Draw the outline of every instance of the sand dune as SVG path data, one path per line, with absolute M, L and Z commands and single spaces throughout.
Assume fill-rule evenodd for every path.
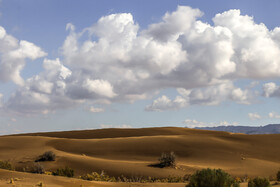
M 166 177 L 170 175 L 181 175 L 190 174 L 198 169 L 210 167 L 223 169 L 234 176 L 260 176 L 269 177 L 274 176 L 280 167 L 280 151 L 279 146 L 280 138 L 280 134 L 268 135 L 253 135 L 235 134 L 223 132 L 199 130 L 182 128 L 168 127 L 164 128 L 124 129 L 109 129 L 77 131 L 24 134 L 9 136 L 4 136 L 0 137 L 0 160 L 8 160 L 14 164 L 18 169 L 32 165 L 37 156 L 48 150 L 53 151 L 57 156 L 56 161 L 42 163 L 47 170 L 52 171 L 59 167 L 69 166 L 75 169 L 76 176 L 95 171 L 99 172 L 103 170 L 108 174 L 112 176 L 118 176 L 122 175 L 131 176 L 143 176 Z M 148 166 L 155 163 L 162 152 L 168 152 L 173 150 L 178 157 L 177 162 L 178 169 L 168 168 L 158 168 Z

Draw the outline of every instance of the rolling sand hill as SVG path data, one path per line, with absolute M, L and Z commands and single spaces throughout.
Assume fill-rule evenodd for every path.
M 221 168 L 233 175 L 242 177 L 247 176 L 251 177 L 255 176 L 274 177 L 280 166 L 280 150 L 279 146 L 280 138 L 280 134 L 268 135 L 255 135 L 235 134 L 223 132 L 182 128 L 167 127 L 163 128 L 123 129 L 108 129 L 43 133 L 23 134 L 0 137 L 0 160 L 9 160 L 19 171 L 23 168 L 32 166 L 34 160 L 41 154 L 50 150 L 54 152 L 57 156 L 56 162 L 42 162 L 48 172 L 60 167 L 68 166 L 75 169 L 75 175 L 77 176 L 95 171 L 100 172 L 103 170 L 111 176 L 143 176 L 166 177 L 170 175 L 181 175 L 190 174 L 199 169 L 208 167 L 213 168 Z M 156 163 L 162 152 L 169 152 L 174 151 L 177 156 L 177 168 L 159 168 L 148 166 Z M 48 179 L 42 178 L 42 175 L 37 175 L 36 181 L 49 180 L 56 184 L 55 179 L 58 184 L 69 181 L 81 181 L 77 179 L 68 179 L 63 177 L 43 176 Z M 23 173 L 0 170 L 1 180 L 5 181 L 10 176 L 23 175 L 27 178 L 36 175 L 34 174 Z M 112 184 L 82 181 L 85 186 L 99 186 L 107 186 Z M 182 184 L 173 184 L 176 186 L 185 186 Z

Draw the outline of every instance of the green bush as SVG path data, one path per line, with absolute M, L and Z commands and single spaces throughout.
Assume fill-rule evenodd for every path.
M 0 169 L 14 170 L 13 169 L 13 168 L 10 162 L 6 161 L 0 161 Z
M 160 161 L 159 165 L 162 167 L 167 167 L 171 166 L 173 167 L 176 165 L 175 161 L 176 163 L 176 156 L 174 152 L 169 152 L 171 153 L 162 153 L 161 157 L 159 159 L 159 163 Z
M 73 177 L 74 175 L 74 170 L 70 168 L 67 166 L 64 168 L 60 168 L 53 172 L 51 173 L 56 176 L 60 176 Z
M 46 161 L 55 161 L 56 156 L 52 151 L 48 151 L 38 157 L 35 161 L 35 162 Z
M 277 177 L 276 175 L 277 178 L 277 181 L 280 181 L 280 169 L 277 173 Z
M 270 187 L 270 183 L 268 179 L 266 178 L 256 177 L 258 178 L 250 179 L 248 183 L 248 187 Z
M 191 176 L 190 181 L 188 185 L 185 186 L 188 187 L 230 187 L 233 185 L 239 185 L 237 184 L 233 184 L 236 183 L 233 178 L 227 173 L 220 169 L 211 169 L 207 168 L 209 169 L 204 169 L 196 172 L 196 173 Z

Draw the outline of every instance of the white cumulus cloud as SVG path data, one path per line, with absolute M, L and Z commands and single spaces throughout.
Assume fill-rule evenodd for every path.
M 280 115 L 275 112 L 270 112 L 269 114 L 269 118 L 280 119 Z
M 98 113 L 106 111 L 102 108 L 99 108 L 92 106 L 89 108 L 89 111 L 93 113 Z
M 166 13 L 159 22 L 150 24 L 144 29 L 139 26 L 131 13 L 121 13 L 104 16 L 91 26 L 82 29 L 78 31 L 72 23 L 67 24 L 66 29 L 69 33 L 61 48 L 61 59 L 44 59 L 43 63 L 44 71 L 25 80 L 21 79 L 20 72 L 24 68 L 26 59 L 36 59 L 47 55 L 38 46 L 24 40 L 20 41 L 7 34 L 4 28 L 0 27 L 0 81 L 13 81 L 21 86 L 3 106 L 9 111 L 39 113 L 73 106 L 89 101 L 93 103 L 133 102 L 142 99 L 152 98 L 162 90 L 168 88 L 177 89 L 179 95 L 171 99 L 166 96 L 158 96 L 145 110 L 154 111 L 174 110 L 193 105 L 216 105 L 229 100 L 241 104 L 252 104 L 255 94 L 251 91 L 252 87 L 240 88 L 236 86 L 240 80 L 249 79 L 253 82 L 271 79 L 278 79 L 280 75 L 280 31 L 279 27 L 269 30 L 264 23 L 256 23 L 252 16 L 244 15 L 238 10 L 229 10 L 215 15 L 212 25 L 199 19 L 203 14 L 200 10 L 185 6 L 178 6 L 175 11 Z M 280 96 L 279 86 L 274 83 L 268 83 L 263 86 L 265 97 Z
M 255 113 L 248 113 L 248 117 L 252 120 L 257 120 L 261 119 L 261 116 L 259 114 Z
M 116 95 L 113 90 L 113 88 L 109 82 L 108 81 L 100 80 L 94 80 L 86 79 L 83 84 L 82 87 L 86 89 L 90 92 L 92 92 L 101 96 L 103 96 L 111 98 L 116 96 Z
M 146 110 L 151 111 L 161 111 L 178 109 L 192 105 L 217 105 L 225 101 L 230 100 L 240 104 L 249 104 L 252 102 L 253 94 L 248 90 L 242 90 L 241 88 L 237 88 L 230 82 L 215 86 L 211 86 L 204 88 L 194 89 L 190 89 L 178 88 L 177 91 L 180 95 L 173 100 L 169 99 L 168 97 L 164 95 L 154 100 L 151 105 L 146 106 Z
M 263 92 L 265 93 L 263 93 L 265 97 L 280 97 L 280 87 L 274 83 L 272 82 L 270 82 L 263 85 Z
M 155 99 L 151 105 L 146 106 L 146 110 L 149 111 L 159 111 L 172 110 L 181 108 L 185 106 L 186 106 L 187 102 L 183 97 L 179 96 L 177 96 L 174 100 L 170 100 L 167 96 L 164 95 L 160 97 L 156 99 Z
M 126 124 L 118 125 L 112 125 L 102 124 L 101 123 L 100 128 L 132 128 L 132 126 Z
M 23 40 L 19 41 L 14 37 L 6 33 L 5 29 L 4 28 L 0 26 L 0 81 L 6 82 L 8 81 L 12 81 L 17 84 L 19 85 L 23 85 L 24 81 L 20 74 L 23 69 L 24 68 L 26 59 L 36 60 L 35 59 L 48 55 L 41 49 L 41 48 L 30 42 Z
M 0 93 L 0 109 L 3 105 L 3 95 L 4 94 Z
M 206 127 L 210 127 L 225 126 L 236 126 L 239 124 L 236 122 L 231 123 L 226 121 L 222 121 L 218 123 L 214 123 L 212 122 L 208 123 L 199 121 L 192 119 L 187 119 L 182 122 L 186 124 L 188 128 Z

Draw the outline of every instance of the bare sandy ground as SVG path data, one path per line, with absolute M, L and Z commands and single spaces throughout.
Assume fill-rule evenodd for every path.
M 242 177 L 246 176 L 253 177 L 258 176 L 274 178 L 280 167 L 280 150 L 279 146 L 280 138 L 280 134 L 268 135 L 253 135 L 235 134 L 224 132 L 197 130 L 182 128 L 168 127 L 164 128 L 124 129 L 110 129 L 79 131 L 58 132 L 27 134 L 0 137 L 0 160 L 8 160 L 19 170 L 25 167 L 30 167 L 38 156 L 46 151 L 52 150 L 57 156 L 56 162 L 42 162 L 47 171 L 52 171 L 60 167 L 68 166 L 75 169 L 75 177 L 94 171 L 99 172 L 103 170 L 111 176 L 116 176 L 124 175 L 129 177 L 134 176 L 141 176 L 166 177 L 172 175 L 184 176 L 202 168 L 220 168 L 226 171 L 232 175 Z M 177 156 L 177 168 L 162 168 L 150 167 L 149 165 L 157 163 L 158 158 L 162 152 L 168 152 L 173 150 Z M 60 177 L 36 175 L 34 179 L 34 174 L 22 173 L 12 175 L 27 175 L 23 178 L 33 178 L 34 185 L 39 182 L 50 178 L 54 184 L 60 185 L 60 183 L 79 180 Z M 98 185 L 109 186 L 113 183 L 91 183 L 82 185 Z M 3 171 L 8 179 L 10 176 L 6 171 L 0 170 L 1 181 L 3 182 Z M 184 184 L 171 184 L 177 186 L 184 186 Z M 127 186 L 127 184 L 117 184 L 120 185 Z M 86 183 L 89 181 L 81 181 Z M 158 184 L 150 184 L 155 186 Z

